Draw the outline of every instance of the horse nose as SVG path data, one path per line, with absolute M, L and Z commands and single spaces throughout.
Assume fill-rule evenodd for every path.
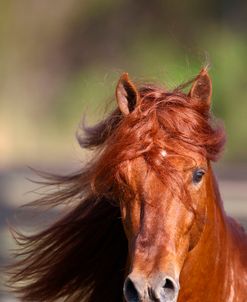
M 148 302 L 176 302 L 177 300 L 179 289 L 179 283 L 169 276 L 161 277 L 159 276 L 152 279 L 148 280 L 140 276 L 133 276 L 131 273 L 126 279 L 124 286 L 124 295 L 127 302 L 139 302 L 143 301 Z
M 160 293 L 160 295 L 163 299 L 164 300 L 160 299 L 161 302 L 173 302 L 177 301 L 178 294 L 179 290 L 179 283 L 172 278 L 167 276 L 168 277 L 164 278 L 162 285 L 162 288 L 159 289 Z
M 141 293 L 144 288 L 144 283 L 139 281 L 136 277 L 134 282 L 130 276 L 126 278 L 124 285 L 124 295 L 127 302 L 137 302 L 141 301 Z M 137 288 L 138 286 L 139 290 Z

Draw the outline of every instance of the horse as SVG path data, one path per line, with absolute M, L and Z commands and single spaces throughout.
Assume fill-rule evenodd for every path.
M 203 68 L 195 78 L 171 90 L 156 84 L 135 84 L 125 72 L 117 82 L 116 93 L 117 107 L 104 119 L 93 127 L 84 126 L 84 134 L 77 135 L 81 147 L 94 151 L 94 157 L 75 173 L 68 175 L 54 175 L 44 174 L 44 184 L 58 188 L 35 202 L 31 206 L 54 206 L 67 205 L 62 216 L 48 227 L 36 233 L 27 235 L 17 231 L 14 235 L 20 247 L 17 251 L 17 261 L 13 263 L 10 273 L 10 285 L 21 301 L 118 302 L 149 302 L 153 301 L 168 302 L 247 302 L 247 236 L 242 227 L 225 213 L 211 162 L 218 159 L 223 149 L 225 141 L 225 132 L 222 123 L 214 118 L 211 111 L 212 84 L 207 68 Z

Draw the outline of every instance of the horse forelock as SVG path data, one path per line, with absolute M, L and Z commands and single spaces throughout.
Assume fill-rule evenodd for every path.
M 94 147 L 100 151 L 95 161 L 92 171 L 92 179 L 93 187 L 98 187 L 99 191 L 111 189 L 114 178 L 118 172 L 118 168 L 122 162 L 143 156 L 148 164 L 157 171 L 164 167 L 164 163 L 169 155 L 175 154 L 186 158 L 188 150 L 199 153 L 208 160 L 217 160 L 223 148 L 225 140 L 225 133 L 221 124 L 216 122 L 211 114 L 209 106 L 205 102 L 193 99 L 183 92 L 182 90 L 176 89 L 170 92 L 163 88 L 152 85 L 144 85 L 139 87 L 140 102 L 133 112 L 126 116 L 122 116 L 120 111 L 116 109 L 103 121 L 91 128 L 85 128 L 85 134 L 84 138 L 79 138 L 80 144 L 85 147 L 90 148 Z M 99 188 L 102 184 L 104 188 Z M 166 156 L 163 155 L 165 150 Z
M 130 145 L 136 150 L 137 154 L 140 150 L 140 138 L 142 142 L 141 150 L 145 153 L 147 145 L 151 145 L 156 138 L 155 135 L 161 128 L 164 135 L 163 140 L 175 139 L 187 144 L 189 148 L 193 147 L 211 160 L 216 160 L 224 145 L 225 139 L 225 134 L 221 124 L 215 120 L 210 112 L 208 104 L 202 101 L 192 99 L 179 88 L 169 92 L 165 88 L 147 84 L 139 87 L 139 92 L 141 99 L 139 106 L 130 114 L 124 117 L 118 108 L 116 109 L 104 120 L 92 127 L 87 127 L 84 123 L 82 127 L 84 131 L 83 135 L 76 135 L 81 146 L 87 148 L 92 148 L 105 149 L 107 145 L 115 143 L 119 146 L 126 146 L 126 139 L 132 140 L 132 136 L 135 136 L 136 141 Z M 185 87 L 181 85 L 180 86 L 184 89 Z

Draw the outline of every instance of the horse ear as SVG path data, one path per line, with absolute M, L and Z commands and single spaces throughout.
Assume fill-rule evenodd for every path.
M 124 73 L 120 78 L 117 85 L 116 90 L 116 96 L 118 105 L 120 110 L 125 116 L 132 112 L 135 108 L 139 102 L 140 98 L 138 91 L 135 86 L 130 80 L 127 73 Z
M 191 98 L 198 99 L 205 102 L 209 105 L 210 105 L 212 92 L 212 83 L 210 78 L 208 74 L 206 69 L 202 69 L 198 76 L 197 76 L 189 93 L 189 95 Z

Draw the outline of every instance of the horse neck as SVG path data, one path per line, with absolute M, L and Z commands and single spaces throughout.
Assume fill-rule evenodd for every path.
M 222 258 L 222 262 L 226 261 L 227 266 L 232 265 L 237 262 L 239 254 L 247 251 L 247 236 L 243 228 L 232 218 L 226 215 L 216 179 L 211 168 L 210 167 L 210 172 L 211 176 L 210 181 L 210 186 L 208 194 L 210 198 L 207 206 L 207 210 L 208 214 L 206 220 L 205 231 L 208 231 L 215 240 L 212 245 L 214 251 Z M 245 271 L 247 266 L 247 261 L 245 261 Z
M 237 299 L 234 295 L 236 289 L 241 291 L 240 287 L 244 288 L 236 280 L 247 278 L 246 273 L 247 262 L 243 263 L 243 253 L 247 251 L 246 236 L 237 224 L 227 217 L 225 213 L 216 181 L 210 167 L 210 183 L 207 194 L 208 197 L 207 202 L 206 216 L 204 229 L 197 245 L 189 254 L 185 262 L 181 275 L 181 286 L 182 292 L 180 301 L 193 301 L 188 298 L 192 292 L 198 292 L 198 295 L 201 295 L 201 301 L 226 301 L 233 302 L 242 301 Z M 191 276 L 191 280 L 190 289 L 185 287 L 189 276 Z M 224 294 L 226 298 L 222 298 Z

